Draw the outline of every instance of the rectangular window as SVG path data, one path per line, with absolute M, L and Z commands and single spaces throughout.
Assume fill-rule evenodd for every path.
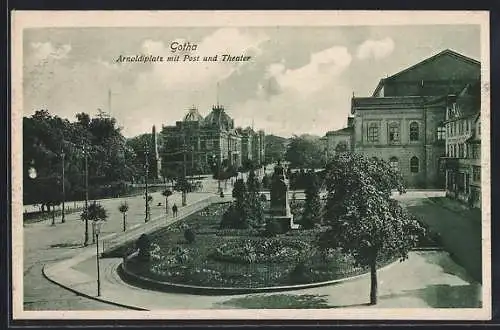
M 445 127 L 443 126 L 438 126 L 437 129 L 437 140 L 440 141 L 444 141 L 446 137 Z
M 369 124 L 368 131 L 368 137 L 367 135 L 368 142 L 378 142 L 379 138 L 379 129 L 377 124 L 371 123 L 373 124 Z
M 206 149 L 209 150 L 213 149 L 213 140 L 207 140 L 206 143 Z
M 473 166 L 473 180 L 476 181 L 480 181 L 481 179 L 481 167 L 479 166 Z
M 472 157 L 475 159 L 480 159 L 480 145 L 473 145 L 472 148 Z
M 391 123 L 389 126 L 389 143 L 399 143 L 400 141 L 400 130 L 399 125 L 395 123 Z

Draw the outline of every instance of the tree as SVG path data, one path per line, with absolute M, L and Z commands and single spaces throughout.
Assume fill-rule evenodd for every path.
M 336 153 L 340 153 L 348 151 L 348 146 L 346 142 L 344 141 L 342 141 L 338 143 L 335 148 Z
M 262 187 L 265 189 L 269 189 L 270 187 L 270 179 L 269 175 L 265 174 L 262 179 Z
M 301 223 L 305 229 L 311 229 L 321 222 L 321 215 L 322 207 L 319 194 L 319 181 L 317 176 L 314 171 L 309 171 L 305 177 L 306 184 L 305 193 L 305 200 L 304 211 Z
M 371 276 L 370 303 L 375 305 L 377 301 L 377 262 L 383 259 L 398 258 L 402 261 L 406 259 L 411 248 L 415 246 L 423 231 L 416 219 L 400 206 L 398 202 L 391 198 L 391 190 L 398 190 L 401 194 L 405 192 L 402 176 L 385 161 L 366 158 L 362 155 L 351 153 L 342 153 L 334 157 L 327 167 L 326 180 L 327 196 L 326 215 L 324 220 L 329 228 L 319 236 L 319 243 L 322 248 L 335 248 L 340 247 L 344 253 L 350 253 L 358 264 L 365 267 L 369 267 Z
M 128 203 L 125 201 L 121 203 L 118 209 L 123 215 L 123 231 L 126 231 L 126 214 L 129 209 Z
M 148 235 L 146 234 L 141 234 L 141 235 L 136 242 L 136 248 L 139 249 L 138 258 L 139 260 L 147 262 L 150 260 L 150 250 L 151 242 Z
M 108 217 L 108 215 L 106 209 L 95 201 L 88 205 L 87 209 L 84 210 L 81 214 L 81 219 L 85 221 L 106 221 Z
M 244 229 L 249 227 L 248 221 L 249 209 L 249 204 L 247 198 L 248 194 L 246 185 L 243 179 L 237 179 L 233 187 L 232 195 L 235 200 L 225 213 L 223 215 L 220 227 L 223 228 Z
M 108 217 L 108 215 L 106 209 L 95 201 L 88 205 L 88 208 L 81 213 L 81 218 L 85 220 L 85 219 L 91 221 L 106 221 Z
M 290 162 L 291 167 L 298 168 L 316 168 L 323 167 L 321 157 L 318 155 L 322 155 L 321 148 L 321 144 L 319 138 L 307 136 L 293 136 L 287 150 L 285 159 Z
M 275 161 L 283 159 L 285 155 L 286 150 L 285 143 L 287 139 L 285 138 L 273 135 L 265 135 L 265 163 L 269 164 Z
M 248 221 L 251 226 L 255 227 L 259 227 L 264 221 L 264 208 L 260 196 L 260 183 L 258 179 L 255 174 L 254 170 L 250 170 L 247 180 L 247 195 L 246 199 L 248 204 Z
M 186 228 L 184 232 L 184 237 L 188 243 L 188 244 L 192 244 L 195 240 L 196 236 L 194 232 L 191 228 Z
M 174 193 L 170 190 L 167 189 L 163 191 L 162 194 L 165 198 L 165 208 L 166 216 L 168 216 L 168 209 L 169 211 L 168 202 L 168 197 L 169 197 Z
M 111 195 L 116 192 L 117 183 L 127 180 L 134 176 L 134 167 L 129 165 L 135 163 L 134 155 L 126 145 L 125 140 L 113 117 L 106 117 L 102 114 L 93 118 L 85 113 L 78 113 L 74 122 L 50 114 L 48 110 L 37 110 L 33 116 L 23 118 L 23 165 L 25 169 L 34 166 L 38 174 L 37 180 L 28 180 L 26 171 L 23 189 L 24 193 L 23 199 L 24 203 L 38 203 L 46 206 L 47 189 L 39 189 L 41 185 L 48 185 L 44 180 L 54 174 L 61 172 L 62 160 L 61 153 L 65 152 L 65 176 L 66 200 L 80 200 L 84 198 L 85 192 L 84 176 L 85 172 L 83 146 L 88 148 L 89 192 L 92 199 Z

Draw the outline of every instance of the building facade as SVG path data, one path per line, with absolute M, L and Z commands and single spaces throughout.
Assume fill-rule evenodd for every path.
M 380 81 L 371 97 L 352 97 L 351 112 L 354 116 L 353 147 L 354 152 L 360 152 L 368 156 L 386 160 L 400 171 L 409 188 L 445 188 L 446 176 L 443 158 L 446 154 L 446 113 L 452 96 L 457 95 L 467 86 L 476 84 L 480 79 L 480 63 L 450 50 L 446 50 L 419 63 Z
M 467 86 L 461 94 L 456 97 L 452 97 L 447 110 L 445 123 L 446 131 L 446 156 L 444 157 L 446 170 L 446 189 L 447 195 L 469 204 L 470 206 L 481 207 L 481 137 L 480 104 L 480 95 L 479 84 L 471 86 Z
M 259 159 L 258 155 L 262 155 L 263 151 L 259 138 L 265 133 L 246 132 L 240 128 L 235 128 L 234 121 L 225 111 L 224 106 L 216 105 L 204 119 L 195 107 L 189 109 L 183 120 L 176 122 L 175 126 L 163 126 L 161 137 L 163 142 L 162 163 L 163 168 L 172 168 L 187 165 L 187 173 L 208 173 L 213 165 L 220 164 L 227 166 L 241 167 L 244 159 Z
M 354 118 L 355 117 L 349 117 L 347 127 L 338 130 L 332 131 L 327 132 L 324 138 L 322 138 L 323 143 L 325 150 L 325 155 L 326 159 L 333 157 L 339 152 L 352 151 L 353 149 Z

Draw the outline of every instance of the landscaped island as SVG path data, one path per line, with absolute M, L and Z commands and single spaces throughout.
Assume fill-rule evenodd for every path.
M 334 280 L 357 275 L 367 272 L 367 268 L 356 266 L 353 258 L 336 250 L 322 251 L 314 244 L 320 229 L 310 230 L 296 230 L 270 237 L 266 230 L 242 229 L 220 229 L 220 218 L 229 207 L 230 203 L 215 204 L 170 226 L 149 235 L 149 260 L 142 259 L 137 255 L 129 259 L 124 266 L 127 272 L 157 281 L 178 284 L 209 287 L 261 288 L 265 287 L 299 285 Z M 194 232 L 194 239 L 189 243 L 186 232 Z M 134 248 L 135 242 L 124 248 L 129 251 Z M 116 256 L 124 252 L 123 248 L 112 253 Z M 386 264 L 389 260 L 382 260 L 380 264 Z
M 247 180 L 237 179 L 232 190 L 233 201 L 214 204 L 165 228 L 140 238 L 115 252 L 114 256 L 124 256 L 120 273 L 125 280 L 154 289 L 187 289 L 194 293 L 226 294 L 298 288 L 321 285 L 370 272 L 370 304 L 376 304 L 377 281 L 377 269 L 393 261 L 406 259 L 410 250 L 420 245 L 433 245 L 430 232 L 421 226 L 416 218 L 390 196 L 395 189 L 404 194 L 401 176 L 385 162 L 352 154 L 343 154 L 331 160 L 321 181 L 313 169 L 305 175 L 305 200 L 297 200 L 294 193 L 290 198 L 285 168 L 278 163 L 271 178 L 270 201 L 260 190 L 261 186 L 254 172 L 250 171 Z M 327 193 L 325 198 L 320 198 L 320 189 Z

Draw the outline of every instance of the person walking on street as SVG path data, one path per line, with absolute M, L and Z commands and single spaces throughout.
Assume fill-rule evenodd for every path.
M 175 203 L 172 207 L 172 212 L 174 217 L 177 217 L 178 212 L 178 208 L 176 204 Z

